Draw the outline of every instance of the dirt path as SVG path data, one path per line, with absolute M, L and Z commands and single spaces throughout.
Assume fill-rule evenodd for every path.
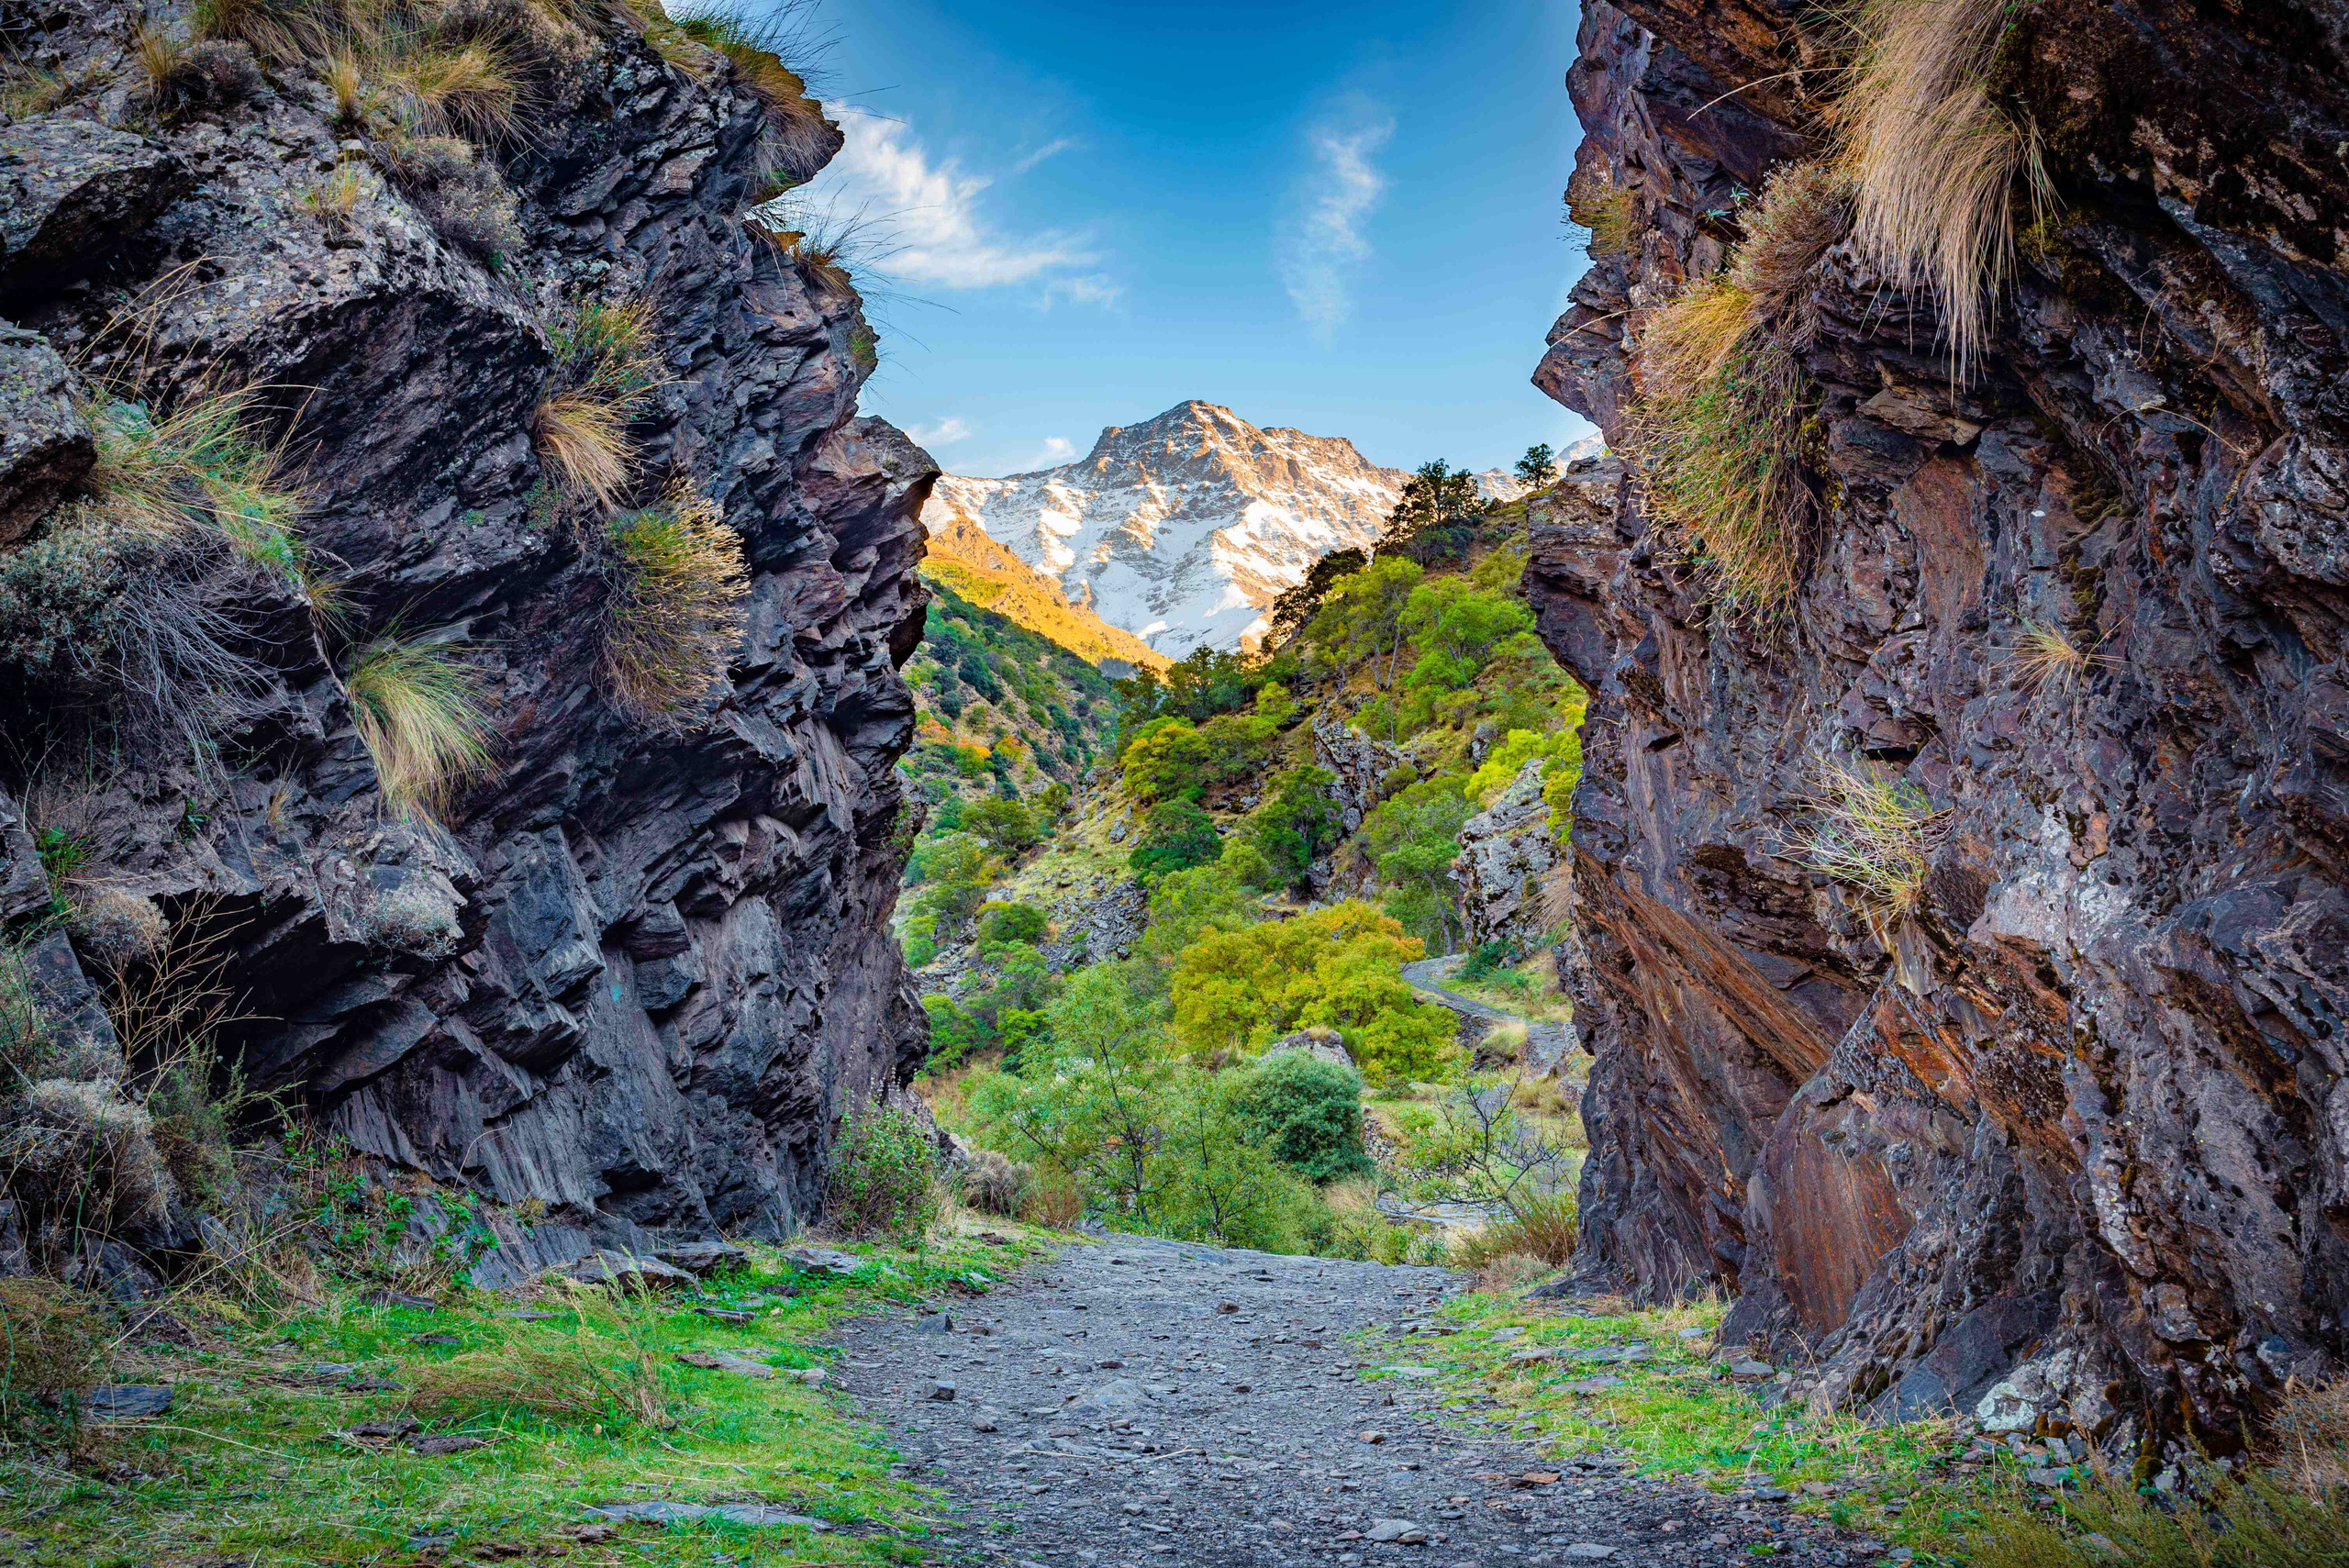
M 882 1423 L 914 1474 L 945 1493 L 952 1522 L 925 1561 L 933 1563 L 1271 1568 L 1289 1564 L 1697 1564 L 1744 1561 L 1748 1545 L 1776 1542 L 1776 1563 L 1865 1562 L 1825 1527 L 1785 1514 L 1777 1504 L 1726 1499 L 1681 1484 L 1636 1480 L 1610 1461 L 1557 1462 L 1494 1425 L 1503 1415 L 1442 1411 L 1431 1373 L 1414 1373 L 1408 1328 L 1458 1284 L 1446 1271 L 1285 1257 L 1123 1236 L 1077 1247 L 948 1316 L 863 1319 L 843 1328 L 838 1381 Z M 1365 1369 L 1404 1367 L 1394 1378 L 1364 1380 Z
M 1527 1031 L 1527 1063 L 1547 1073 L 1561 1064 L 1577 1041 L 1571 1025 L 1547 1020 L 1537 1020 L 1453 991 L 1442 984 L 1461 963 L 1463 955 L 1452 954 L 1402 964 L 1401 975 L 1422 997 L 1462 1014 L 1493 1022 L 1523 1024 Z

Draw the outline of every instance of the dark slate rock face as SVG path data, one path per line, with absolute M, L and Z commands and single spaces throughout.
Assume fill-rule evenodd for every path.
M 300 603 L 260 593 L 245 609 L 275 684 L 213 773 L 152 746 L 83 783 L 73 806 L 105 877 L 217 934 L 244 1013 L 238 1043 L 257 1079 L 294 1089 L 359 1151 L 507 1205 L 544 1205 L 550 1220 L 529 1230 L 497 1219 L 506 1270 L 733 1229 L 779 1235 L 820 1207 L 828 1150 L 845 1106 L 901 1092 L 927 1035 L 888 926 L 904 853 L 894 763 L 911 741 L 913 704 L 896 670 L 920 636 L 919 507 L 937 472 L 926 454 L 854 406 L 869 361 L 858 300 L 806 274 L 740 221 L 757 183 L 763 108 L 717 64 L 698 82 L 666 64 L 616 15 L 595 30 L 529 144 L 494 159 L 515 196 L 522 244 L 491 264 L 446 240 L 394 182 L 373 179 L 345 223 L 322 223 L 301 205 L 318 179 L 367 154 L 343 139 L 315 76 L 276 69 L 252 101 L 158 117 L 119 84 L 0 129 L 0 171 L 44 206 L 11 206 L 1 310 L 93 376 L 122 371 L 132 351 L 170 384 L 258 387 L 304 487 L 303 538 L 342 582 L 354 631 L 321 630 Z M 600 680 L 604 568 L 548 507 L 530 424 L 553 362 L 547 323 L 565 298 L 651 300 L 662 384 L 635 415 L 639 506 L 689 480 L 742 536 L 752 575 L 747 632 L 708 710 L 681 732 L 629 719 Z M 489 680 L 497 768 L 432 822 L 388 807 L 337 673 L 345 649 L 394 625 L 456 628 Z M 120 84 L 131 10 L 60 0 L 33 63 Z M 0 900 L 20 916 L 45 895 L 16 801 L 0 795 Z M 173 1214 L 158 1237 L 192 1244 L 194 1218 Z
M 1635 476 L 1602 462 L 1571 476 L 1537 526 L 1530 583 L 1548 643 L 1595 693 L 1572 843 L 1580 938 L 1561 951 L 1593 1068 L 1581 1265 L 1655 1298 L 1709 1285 L 1739 1296 L 1731 1333 L 1811 1357 L 1798 1392 L 1891 1416 L 1955 1406 L 2004 1426 L 2049 1422 L 2123 1451 L 2149 1438 L 2232 1451 L 2292 1375 L 2337 1371 L 2349 1340 L 2349 1131 L 2341 1085 L 2349 1067 L 2349 169 L 2307 153 L 2349 130 L 2342 6 L 2239 13 L 2058 0 L 2019 14 L 1998 79 L 2042 131 L 2063 206 L 2028 251 L 1981 371 L 1954 390 L 1929 302 L 1887 291 L 1849 245 L 1829 251 L 1812 278 L 1821 328 L 1801 361 L 1820 401 L 1810 474 L 1827 508 L 1793 611 L 1777 628 L 1730 623 L 1642 516 Z M 1581 171 L 1632 195 L 1633 246 L 1592 266 L 1534 379 L 1632 449 L 1631 344 L 1651 308 L 1720 263 L 1736 233 L 1721 219 L 1775 163 L 1817 150 L 1831 76 L 1777 0 L 1592 0 L 1569 85 L 1586 128 Z M 1868 755 L 1950 812 L 1917 913 L 1881 929 L 1797 849 L 1825 757 Z M 2070 623 L 2094 657 L 2074 684 L 2030 690 L 2010 653 L 2029 622 Z

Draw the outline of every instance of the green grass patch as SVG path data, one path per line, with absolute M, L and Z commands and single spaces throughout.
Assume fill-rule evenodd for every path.
M 754 1249 L 751 1265 L 683 1292 L 618 1300 L 598 1294 L 527 1301 L 462 1292 L 435 1311 L 367 1306 L 354 1295 L 260 1320 L 219 1306 L 202 1318 L 201 1349 L 132 1343 L 115 1355 L 110 1381 L 176 1384 L 174 1407 L 160 1419 L 87 1429 L 72 1462 L 20 1447 L 0 1451 L 0 1525 L 18 1563 L 102 1568 L 232 1557 L 254 1565 L 397 1563 L 481 1556 L 649 1566 L 916 1562 L 930 1527 L 929 1496 L 891 1473 L 897 1456 L 830 1391 L 784 1374 L 766 1381 L 680 1363 L 677 1352 L 722 1351 L 785 1370 L 821 1365 L 831 1352 L 815 1341 L 838 1319 L 867 1309 L 986 1290 L 1050 1245 L 1043 1234 L 1003 1222 L 1008 1246 L 958 1233 L 918 1251 L 851 1246 L 870 1263 L 846 1281 L 797 1273 L 773 1249 Z M 693 1503 L 762 1502 L 813 1517 L 828 1528 L 744 1526 L 719 1520 L 600 1527 L 588 1505 L 657 1499 Z M 436 1457 L 344 1435 L 368 1423 L 417 1419 L 427 1434 L 486 1438 L 485 1446 Z M 575 1373 L 578 1387 L 613 1391 L 557 1401 L 499 1371 L 517 1361 Z M 698 1314 L 701 1306 L 757 1313 L 739 1327 Z M 402 1385 L 362 1393 L 342 1386 L 356 1378 Z
M 1641 1474 L 1686 1476 L 1724 1494 L 1743 1487 L 1777 1486 L 1800 1494 L 1790 1507 L 1920 1551 L 1919 1563 L 1931 1563 L 1975 1525 L 2011 1468 L 2003 1460 L 1969 1473 L 1950 1470 L 1965 1447 L 1943 1420 L 1879 1427 L 1842 1415 L 1814 1415 L 1792 1401 L 1773 1409 L 1720 1372 L 1713 1349 L 1724 1305 L 1707 1300 L 1658 1310 L 1567 1310 L 1480 1292 L 1449 1301 L 1436 1319 L 1458 1331 L 1394 1348 L 1395 1362 L 1437 1366 L 1450 1410 L 1501 1416 L 1564 1454 L 1605 1452 L 1627 1460 Z M 1518 1363 L 1510 1356 L 1533 1348 L 1623 1348 L 1644 1345 L 1648 1360 L 1608 1362 L 1567 1360 Z M 1619 1386 L 1585 1393 L 1569 1385 L 1599 1377 L 1620 1378 Z M 1828 1490 L 1805 1494 L 1805 1482 Z

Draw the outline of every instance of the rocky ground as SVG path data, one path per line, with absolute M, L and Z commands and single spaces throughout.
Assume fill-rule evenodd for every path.
M 1878 1548 L 1758 1495 L 1719 1496 L 1682 1483 L 1639 1478 L 1605 1456 L 1556 1457 L 1502 1429 L 1506 1410 L 1445 1410 L 1431 1368 L 1414 1366 L 1411 1336 L 1436 1331 L 1429 1314 L 1461 1282 L 1447 1271 L 1280 1256 L 1124 1236 L 1077 1246 L 960 1312 L 858 1320 L 841 1330 L 838 1377 L 885 1426 L 911 1471 L 943 1492 L 950 1518 L 929 1562 L 1060 1564 L 1527 1563 L 1722 1562 L 1768 1542 L 1778 1562 L 1816 1564 L 1875 1562 Z

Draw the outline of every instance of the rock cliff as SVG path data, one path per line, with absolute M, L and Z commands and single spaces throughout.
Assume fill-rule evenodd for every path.
M 2080 1432 L 2121 1455 L 2235 1451 L 2288 1377 L 2333 1374 L 2349 1342 L 2349 896 L 2348 282 L 2340 267 L 2349 228 L 2349 11 L 2332 0 L 2225 8 L 2043 0 L 1985 32 L 1974 113 L 2005 117 L 2024 170 L 2001 195 L 2020 240 L 1970 364 L 1954 365 L 1947 328 L 1965 308 L 1839 225 L 1775 282 L 1764 331 L 1799 384 L 1785 441 L 1793 584 L 1774 614 L 1738 614 L 1711 551 L 1658 517 L 1671 483 L 1653 434 L 1664 306 L 1747 261 L 1772 173 L 1829 154 L 1849 51 L 1806 7 L 1771 1 L 1591 0 L 1569 84 L 1586 133 L 1570 196 L 1597 255 L 1534 379 L 1605 429 L 1615 458 L 1579 464 L 1542 506 L 1529 582 L 1547 642 L 1593 693 L 1572 841 L 1578 940 L 1561 951 L 1593 1066 L 1581 1267 L 1654 1297 L 1709 1287 L 1737 1296 L 1731 1332 L 1809 1354 L 1809 1396 L 1891 1416 L 1956 1407 L 2000 1426 Z M 1873 802 L 1916 872 L 1837 859 L 1836 826 Z M 1904 0 L 1865 12 L 1878 26 L 1965 21 L 1982 6 Z M 2047 175 L 2035 215 L 2028 161 Z
M 840 138 L 772 54 L 620 7 L 421 3 L 332 57 L 308 34 L 267 31 L 270 8 L 213 9 L 208 39 L 104 0 L 26 0 L 0 10 L 16 62 L 0 144 L 6 198 L 0 388 L 10 401 L 0 535 L 34 531 L 0 566 L 21 613 L 46 549 L 122 502 L 124 453 L 171 441 L 174 410 L 228 409 L 218 447 L 281 473 L 291 519 L 268 518 L 201 452 L 161 481 L 196 516 L 150 553 L 179 561 L 211 531 L 239 546 L 184 569 L 179 589 L 208 601 L 228 684 L 154 659 L 163 713 L 124 695 L 125 647 L 152 606 L 103 602 L 115 640 L 40 662 L 10 644 L 0 861 L 12 919 L 72 911 L 30 963 L 52 1018 L 109 985 L 103 905 L 205 948 L 206 982 L 235 999 L 225 1038 L 254 1082 L 289 1093 L 364 1155 L 546 1219 L 517 1245 L 551 1256 L 730 1229 L 776 1235 L 820 1207 L 828 1147 L 844 1107 L 901 1083 L 926 1037 L 888 923 L 907 840 L 894 764 L 912 737 L 912 703 L 896 672 L 921 632 L 919 508 L 936 472 L 924 452 L 855 406 L 873 340 L 844 273 L 747 210 L 831 157 Z M 489 726 L 487 766 L 433 802 L 405 798 L 354 704 L 355 668 L 385 647 L 451 650 Z M 664 704 L 615 672 L 621 595 L 650 591 L 633 539 L 717 539 L 740 584 L 704 662 Z M 643 340 L 604 443 L 619 473 L 562 462 L 552 397 L 606 373 L 580 371 L 589 320 Z M 434 76 L 417 41 L 494 58 L 507 96 Z M 142 1213 L 142 1240 L 191 1245 L 195 1196 L 180 1191 Z

